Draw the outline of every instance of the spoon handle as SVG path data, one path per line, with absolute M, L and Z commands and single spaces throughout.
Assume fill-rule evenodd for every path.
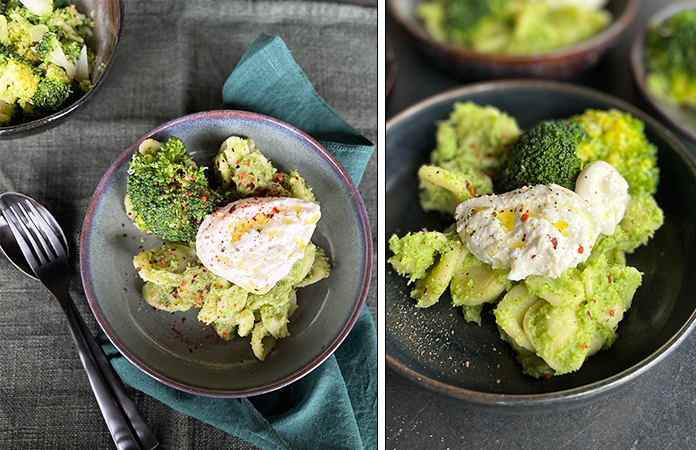
M 106 423 L 118 450 L 137 450 L 141 448 L 135 436 L 117 402 L 99 367 L 87 341 L 87 339 L 80 326 L 74 308 L 69 305 L 73 302 L 67 294 L 63 296 L 57 296 L 64 311 L 83 366 L 88 376 L 89 381 Z
M 159 442 L 155 435 L 140 414 L 132 400 L 125 390 L 121 381 L 99 344 L 97 343 L 77 309 L 73 301 L 69 297 L 69 303 L 72 308 L 78 324 L 96 362 L 97 363 L 106 382 L 110 388 L 117 402 L 129 420 L 139 442 L 144 450 L 152 450 L 158 446 Z

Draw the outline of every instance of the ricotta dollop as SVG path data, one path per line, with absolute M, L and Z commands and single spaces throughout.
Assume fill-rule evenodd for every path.
M 196 239 L 196 254 L 205 267 L 213 273 L 255 294 L 263 294 L 267 292 L 289 273 L 294 263 L 304 256 L 304 249 L 309 242 L 321 216 L 320 208 L 318 204 L 295 198 L 281 197 L 252 197 L 231 203 L 206 217 L 199 228 Z

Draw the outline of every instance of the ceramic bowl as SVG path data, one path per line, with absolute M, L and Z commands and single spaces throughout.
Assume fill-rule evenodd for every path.
M 615 44 L 624 33 L 637 13 L 638 0 L 609 0 L 605 8 L 613 14 L 614 22 L 604 30 L 592 37 L 574 45 L 543 53 L 527 55 L 513 55 L 480 53 L 465 47 L 448 43 L 437 42 L 431 38 L 416 15 L 416 7 L 422 0 L 387 0 L 388 6 L 394 18 L 408 33 L 417 47 L 430 63 L 441 70 L 455 76 L 477 79 L 500 78 L 532 78 L 555 79 L 566 78 L 594 66 L 605 52 Z
M 168 385 L 187 392 L 216 397 L 238 397 L 255 395 L 275 390 L 296 380 L 313 370 L 334 351 L 348 334 L 361 311 L 369 287 L 372 259 L 370 229 L 366 211 L 358 191 L 343 168 L 332 155 L 312 138 L 293 127 L 270 117 L 239 111 L 213 111 L 189 115 L 159 126 L 132 144 L 116 159 L 99 184 L 90 203 L 83 226 L 80 245 L 80 267 L 86 296 L 98 323 L 115 346 L 127 359 L 147 374 Z M 280 172 L 295 169 L 307 180 L 322 208 L 322 217 L 311 240 L 327 251 L 332 267 L 331 275 L 318 283 L 298 290 L 298 308 L 291 318 L 289 326 L 290 336 L 279 340 L 274 350 L 261 362 L 252 355 L 248 336 L 227 341 L 217 338 L 215 330 L 197 321 L 197 309 L 175 313 L 157 311 L 144 302 L 141 295 L 142 283 L 133 268 L 132 257 L 143 250 L 160 246 L 163 240 L 141 232 L 128 220 L 123 206 L 129 162 L 143 140 L 147 138 L 165 140 L 170 136 L 177 136 L 183 141 L 193 159 L 200 165 L 209 167 L 221 143 L 231 135 L 249 136 Z
M 386 64 L 385 66 L 386 76 L 385 94 L 388 98 L 393 88 L 397 77 L 399 64 L 392 41 L 389 36 L 385 34 L 385 54 Z
M 110 62 L 114 55 L 119 42 L 123 25 L 124 11 L 123 3 L 119 0 L 73 0 L 72 2 L 77 8 L 81 12 L 92 17 L 95 23 L 94 34 L 87 41 L 88 45 L 95 50 L 97 57 L 95 68 L 104 65 L 104 70 L 93 70 L 92 77 L 92 88 L 86 93 L 72 103 L 49 115 L 33 121 L 6 127 L 0 127 L 0 140 L 5 140 L 29 136 L 49 129 L 60 124 L 73 112 L 89 101 L 93 97 L 104 81 L 110 69 Z
M 644 56 L 644 48 L 647 35 L 652 28 L 677 13 L 686 9 L 696 9 L 696 1 L 690 0 L 672 4 L 656 13 L 641 29 L 634 37 L 631 50 L 631 66 L 634 79 L 642 95 L 659 114 L 662 118 L 692 141 L 696 142 L 696 114 L 693 110 L 660 102 L 650 94 L 645 83 L 646 67 Z
M 492 104 L 516 118 L 523 130 L 546 119 L 565 118 L 590 108 L 623 110 L 644 121 L 647 138 L 658 147 L 658 163 L 661 174 L 656 200 L 665 213 L 665 222 L 649 243 L 628 256 L 628 263 L 643 272 L 643 283 L 636 292 L 632 306 L 618 328 L 619 337 L 613 346 L 589 358 L 577 372 L 540 380 L 523 374 L 511 347 L 501 339 L 493 318 L 483 310 L 482 326 L 465 322 L 460 309 L 453 308 L 447 292 L 434 307 L 419 310 L 409 295 L 411 287 L 385 262 L 385 349 L 388 367 L 423 387 L 463 401 L 470 406 L 488 411 L 518 413 L 548 412 L 586 404 L 616 390 L 657 364 L 683 341 L 696 324 L 696 299 L 691 284 L 696 275 L 696 166 L 681 143 L 663 126 L 643 112 L 615 97 L 579 86 L 549 81 L 520 80 L 474 84 L 448 91 L 427 99 L 398 114 L 387 123 L 385 144 L 386 180 L 385 238 L 423 229 L 444 230 L 451 222 L 436 214 L 422 212 L 418 202 L 417 169 L 429 160 L 429 154 L 434 148 L 437 123 L 449 116 L 454 102 L 470 100 L 482 105 Z

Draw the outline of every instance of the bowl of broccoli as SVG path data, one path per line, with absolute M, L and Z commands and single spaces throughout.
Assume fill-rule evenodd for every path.
M 387 123 L 385 143 L 386 163 L 385 237 L 389 240 L 385 262 L 385 350 L 388 368 L 422 386 L 488 412 L 535 413 L 567 409 L 586 404 L 616 391 L 662 361 L 696 327 L 696 301 L 690 293 L 696 255 L 696 233 L 690 222 L 696 215 L 696 165 L 686 148 L 660 123 L 628 103 L 604 93 L 560 82 L 523 80 L 477 83 L 437 94 L 401 112 Z M 543 219 L 542 211 L 558 205 L 572 213 L 574 207 L 560 201 L 531 201 L 524 207 L 498 206 L 497 198 L 548 186 L 568 191 L 586 169 L 599 161 L 613 167 L 625 181 L 629 200 L 623 217 L 612 231 L 602 231 L 592 247 L 570 246 L 571 254 L 582 254 L 588 258 L 555 276 L 532 273 L 525 278 L 511 277 L 511 265 L 488 263 L 471 245 L 481 229 L 459 228 L 461 207 L 474 200 L 473 215 L 484 213 L 498 221 L 503 229 L 530 231 L 519 240 L 510 239 L 510 250 L 542 249 L 535 240 L 535 226 L 544 232 L 540 236 L 555 247 L 567 233 L 570 221 Z M 529 267 L 551 251 L 531 252 Z M 499 231 L 482 234 L 482 243 Z M 497 255 L 495 247 L 488 247 L 486 255 Z M 560 258 L 549 267 L 562 265 Z
M 122 3 L 117 0 L 11 0 L 0 4 L 0 139 L 10 139 L 30 135 L 56 126 L 91 98 L 103 82 L 120 38 L 124 12 Z
M 85 292 L 97 321 L 120 353 L 146 374 L 181 391 L 216 397 L 245 397 L 275 390 L 306 375 L 328 358 L 350 332 L 363 307 L 370 280 L 372 263 L 371 238 L 366 209 L 354 184 L 338 161 L 311 137 L 289 125 L 269 117 L 248 112 L 224 110 L 192 114 L 161 125 L 130 145 L 116 160 L 98 185 L 84 220 L 80 245 L 80 264 Z M 309 243 L 302 245 L 302 256 L 268 292 L 253 292 L 203 266 L 203 257 L 196 249 L 202 242 L 197 235 L 203 221 L 230 206 L 241 211 L 245 201 L 289 198 L 319 204 L 322 213 Z M 238 234 L 223 247 L 259 239 L 272 215 L 286 221 L 282 211 L 253 215 L 248 221 L 236 221 Z M 276 254 L 246 247 L 240 253 L 238 267 L 254 265 L 247 273 L 266 273 L 270 266 L 255 271 L 263 263 L 280 259 Z M 282 240 L 283 231 L 274 227 L 272 239 Z
M 638 0 L 620 0 L 580 2 L 568 2 L 512 0 L 388 0 L 387 5 L 396 22 L 404 29 L 422 54 L 436 67 L 447 73 L 469 79 L 504 78 L 542 78 L 551 79 L 566 78 L 592 67 L 622 36 L 637 14 Z
M 686 1 L 673 4 L 657 12 L 634 38 L 631 54 L 631 63 L 634 78 L 642 94 L 666 121 L 690 139 L 696 141 L 696 52 L 693 47 L 696 40 L 696 1 Z

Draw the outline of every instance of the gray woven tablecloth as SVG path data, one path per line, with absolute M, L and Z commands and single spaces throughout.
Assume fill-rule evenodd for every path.
M 13 191 L 23 192 L 45 205 L 57 218 L 68 237 L 72 252 L 71 295 L 93 332 L 98 329 L 82 289 L 76 254 L 83 218 L 92 195 L 103 174 L 121 151 L 142 135 L 162 123 L 187 114 L 220 108 L 223 84 L 249 45 L 262 33 L 281 36 L 317 91 L 344 119 L 373 143 L 377 138 L 377 11 L 374 7 L 336 3 L 281 1 L 184 1 L 180 0 L 126 1 L 122 39 L 105 82 L 90 102 L 57 128 L 32 137 L 0 142 L 0 192 Z M 0 449 L 106 449 L 114 447 L 76 352 L 59 305 L 39 282 L 33 281 L 0 256 Z M 128 388 L 135 403 L 160 440 L 160 449 L 246 449 L 255 447 L 206 424 L 179 413 L 145 395 Z M 375 250 L 377 219 L 377 162 L 374 154 L 359 187 L 370 216 Z M 375 319 L 377 304 L 375 275 L 367 302 Z

